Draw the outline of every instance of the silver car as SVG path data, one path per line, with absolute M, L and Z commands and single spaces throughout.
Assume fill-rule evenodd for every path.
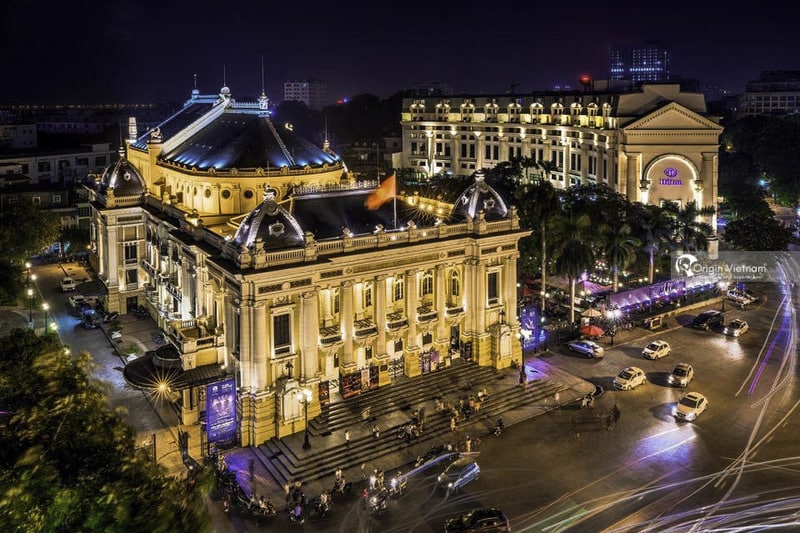
M 465 485 L 471 481 L 478 479 L 480 475 L 480 467 L 474 459 L 468 456 L 461 456 L 449 464 L 443 472 L 437 478 L 438 485 L 445 490 L 446 495 L 459 491 Z
M 686 388 L 694 377 L 694 371 L 692 365 L 682 362 L 677 364 L 668 378 L 668 384 Z
M 584 354 L 589 357 L 598 358 L 602 358 L 604 355 L 604 349 L 598 343 L 588 340 L 576 340 L 568 343 L 567 346 L 571 351 Z

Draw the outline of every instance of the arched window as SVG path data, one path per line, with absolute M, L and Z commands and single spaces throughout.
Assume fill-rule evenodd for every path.
M 433 273 L 430 271 L 426 271 L 423 276 L 422 280 L 421 291 L 422 296 L 433 294 Z
M 394 294 L 394 300 L 395 302 L 403 300 L 404 296 L 404 279 L 396 279 L 394 282 L 393 292 Z
M 372 307 L 372 288 L 371 284 L 366 284 L 364 288 L 363 304 L 365 309 Z
M 455 270 L 453 270 L 450 275 L 450 295 L 454 297 L 460 296 L 460 280 L 458 272 Z

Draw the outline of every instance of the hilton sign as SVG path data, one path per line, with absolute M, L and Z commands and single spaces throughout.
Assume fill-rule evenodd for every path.
M 663 178 L 659 180 L 659 184 L 661 185 L 672 186 L 678 186 L 683 185 L 683 180 L 679 179 L 667 178 Z

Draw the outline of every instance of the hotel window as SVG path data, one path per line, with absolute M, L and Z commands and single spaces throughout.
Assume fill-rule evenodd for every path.
M 273 316 L 273 349 L 275 354 L 289 353 L 291 350 L 291 326 L 290 314 L 287 313 Z
M 124 260 L 126 264 L 137 263 L 137 256 L 138 252 L 136 243 L 125 243 L 124 248 Z
M 340 293 L 338 288 L 332 291 L 332 307 L 334 315 L 340 313 Z

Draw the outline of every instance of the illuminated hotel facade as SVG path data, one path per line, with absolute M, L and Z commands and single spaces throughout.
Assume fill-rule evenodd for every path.
M 235 419 L 238 444 L 248 446 L 305 429 L 298 393 L 309 389 L 308 415 L 313 417 L 335 393 L 345 397 L 390 384 L 396 375 L 414 376 L 446 369 L 456 357 L 503 369 L 521 357 L 517 311 L 517 242 L 531 232 L 520 228 L 515 207 L 506 205 L 477 172 L 474 183 L 451 206 L 421 199 L 397 198 L 370 210 L 364 204 L 379 184 L 375 181 L 357 181 L 327 144 L 318 148 L 270 119 L 265 95 L 256 102 L 236 102 L 226 86 L 216 95 L 200 95 L 196 89 L 180 111 L 141 136 L 132 120 L 126 148 L 102 176 L 88 186 L 92 208 L 91 261 L 105 287 L 105 309 L 124 313 L 143 306 L 165 333 L 167 344 L 126 365 L 125 378 L 136 387 L 169 391 L 178 406 L 182 425 L 206 421 L 207 387 L 235 380 Z
M 528 158 L 539 164 L 546 163 L 551 166 L 531 169 L 530 178 L 543 177 L 560 189 L 581 184 L 605 185 L 627 197 L 630 201 L 658 205 L 670 200 L 682 206 L 693 200 L 699 206 L 717 206 L 718 159 L 719 139 L 722 129 L 717 118 L 707 116 L 704 95 L 682 92 L 678 84 L 645 84 L 639 89 L 623 92 L 551 92 L 531 95 L 457 96 L 404 98 L 402 113 L 402 165 L 433 174 L 469 175 L 477 169 L 489 168 L 515 157 Z M 716 228 L 716 214 L 704 220 Z

